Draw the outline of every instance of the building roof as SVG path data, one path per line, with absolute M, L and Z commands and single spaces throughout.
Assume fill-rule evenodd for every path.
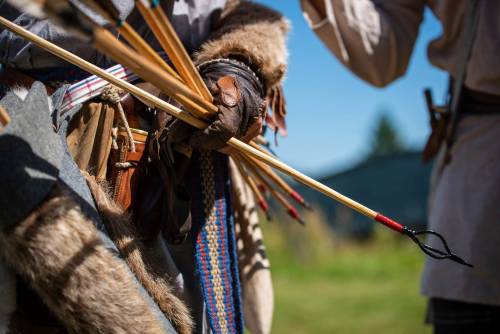
M 422 227 L 426 225 L 427 207 L 427 199 L 431 166 L 421 163 L 421 152 L 403 152 L 369 159 L 362 162 L 347 170 L 321 178 L 320 181 L 347 196 L 406 225 Z M 326 215 L 332 226 L 341 228 L 350 233 L 361 237 L 372 230 L 372 225 L 360 215 L 353 213 L 351 209 L 346 209 L 319 193 L 302 188 L 301 191 L 311 203 Z

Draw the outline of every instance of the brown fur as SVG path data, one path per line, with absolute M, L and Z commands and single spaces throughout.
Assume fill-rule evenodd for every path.
M 196 56 L 196 62 L 200 63 L 208 60 L 230 56 L 244 59 L 261 77 L 264 81 L 266 92 L 278 85 L 285 75 L 287 63 L 286 36 L 289 29 L 289 22 L 277 12 L 262 5 L 246 1 L 229 1 L 215 30 L 208 41 L 202 45 L 201 49 Z
M 111 237 L 129 266 L 136 276 L 158 305 L 167 318 L 171 321 L 173 325 L 180 334 L 188 334 L 192 332 L 193 322 L 186 306 L 174 293 L 173 289 L 169 283 L 164 279 L 165 275 L 160 275 L 161 269 L 155 270 L 153 261 L 151 261 L 154 256 L 139 240 L 138 234 L 129 217 L 106 193 L 97 182 L 95 178 L 87 174 L 86 178 L 97 205 L 98 209 L 102 216 L 106 227 Z
M 31 285 L 48 307 L 65 326 L 68 331 L 78 333 L 162 333 L 162 326 L 153 314 L 147 302 L 142 295 L 124 263 L 116 258 L 114 254 L 105 248 L 96 228 L 82 213 L 78 205 L 62 186 L 58 185 L 49 199 L 16 226 L 0 233 L 0 252 L 10 266 Z

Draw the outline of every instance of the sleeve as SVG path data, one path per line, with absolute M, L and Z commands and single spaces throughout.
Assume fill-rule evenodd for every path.
M 301 5 L 306 19 L 315 33 L 340 61 L 360 78 L 376 86 L 381 87 L 385 86 L 403 75 L 406 71 L 422 19 L 425 6 L 424 0 L 301 0 Z M 315 6 L 319 1 L 324 1 L 324 14 Z
M 222 14 L 221 18 L 216 24 L 207 42 L 203 44 L 196 56 L 196 62 L 200 63 L 217 58 L 232 58 L 243 61 L 251 67 L 261 78 L 266 92 L 278 85 L 285 75 L 287 63 L 286 37 L 289 29 L 289 23 L 280 13 L 261 5 L 247 1 L 229 0 Z

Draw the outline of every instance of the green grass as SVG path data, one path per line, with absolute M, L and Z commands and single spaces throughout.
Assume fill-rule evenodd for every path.
M 288 221 L 269 223 L 263 223 L 264 235 L 272 269 L 275 294 L 275 309 L 272 333 L 388 333 L 430 333 L 430 329 L 423 324 L 425 308 L 425 299 L 419 295 L 419 282 L 423 258 L 417 248 L 411 243 L 382 229 L 377 230 L 373 239 L 363 243 L 348 242 L 337 239 L 320 221 L 319 217 L 308 217 L 309 225 L 305 228 Z

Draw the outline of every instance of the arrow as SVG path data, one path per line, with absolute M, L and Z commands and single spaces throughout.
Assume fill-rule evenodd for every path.
M 361 214 L 395 231 L 408 237 L 419 246 L 424 253 L 436 259 L 448 259 L 467 266 L 473 267 L 451 251 L 443 237 L 436 232 L 428 230 L 420 231 L 415 231 L 367 207 L 300 172 L 271 156 L 258 150 L 243 142 L 233 137 L 228 140 L 227 144 L 248 156 L 255 158 L 275 168 L 305 185 L 322 193 L 336 201 L 349 207 Z M 0 16 L 0 25 L 59 57 L 88 72 L 100 77 L 158 108 L 188 123 L 197 128 L 202 129 L 208 126 L 205 122 L 123 80 L 117 78 L 96 66 L 40 37 Z M 171 90 L 172 79 L 168 78 L 166 83 L 158 79 L 158 66 L 151 64 L 144 58 L 140 56 L 135 60 L 140 61 L 140 65 L 132 63 L 130 70 L 141 76 L 142 66 L 148 66 L 148 71 L 145 80 L 153 79 L 152 83 L 156 82 Z M 444 251 L 429 246 L 421 242 L 417 237 L 426 234 L 437 236 L 443 245 Z M 103 32 L 97 31 L 94 35 L 96 43 L 108 41 Z M 124 52 L 128 53 L 124 57 L 136 55 L 125 46 L 121 46 L 117 53 Z M 113 39 L 113 35 L 108 35 Z

